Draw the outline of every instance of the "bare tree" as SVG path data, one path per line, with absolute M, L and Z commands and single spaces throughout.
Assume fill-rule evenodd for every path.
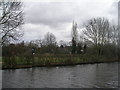
M 44 45 L 48 46 L 49 45 L 56 45 L 57 41 L 56 43 L 56 38 L 54 34 L 48 32 L 45 36 L 44 39 Z
M 22 4 L 23 3 L 16 1 L 18 0 L 10 0 L 12 1 L 6 0 L 2 0 L 0 3 L 0 13 L 1 11 L 0 20 L 0 31 L 1 29 L 0 33 L 2 41 L 0 42 L 2 45 L 6 43 L 6 42 L 10 42 L 12 40 L 18 40 L 20 36 L 21 37 L 23 34 L 23 33 L 18 27 L 22 25 L 23 23 L 23 11 L 21 10 Z
M 111 28 L 111 42 L 116 45 L 118 44 L 118 26 L 114 25 L 112 25 Z
M 110 24 L 108 20 L 104 18 L 92 18 L 94 19 L 90 19 L 85 26 L 86 27 L 86 31 L 85 29 L 84 33 L 87 39 L 91 41 L 92 43 L 93 41 L 93 43 L 96 47 L 96 49 L 98 53 L 98 55 L 101 55 L 103 51 L 103 45 L 108 44 L 112 43 L 111 42 L 112 34 L 112 29 L 110 29 Z
M 89 20 L 86 25 L 85 24 L 86 30 L 85 29 L 84 34 L 88 37 L 86 38 L 95 44 L 95 45 L 102 44 L 102 45 L 106 43 L 106 42 L 110 42 L 111 34 L 109 27 L 111 27 L 109 25 L 109 21 L 107 19 L 103 18 L 95 18 L 90 20 Z
M 35 42 L 39 47 L 43 47 L 43 40 L 41 39 L 37 40 Z
M 56 38 L 54 34 L 48 32 L 45 36 L 43 42 L 45 48 L 45 52 L 48 53 L 55 53 L 56 51 L 57 43 Z
M 69 43 L 65 41 L 61 40 L 59 41 L 59 45 L 64 47 L 69 46 Z

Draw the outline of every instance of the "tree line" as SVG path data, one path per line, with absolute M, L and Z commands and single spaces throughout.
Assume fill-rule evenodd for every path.
M 70 42 L 66 42 L 62 40 L 58 43 L 54 34 L 49 32 L 45 35 L 43 39 L 35 40 L 28 42 L 23 42 L 15 44 L 10 42 L 13 40 L 19 40 L 17 39 L 24 35 L 23 34 L 20 29 L 19 27 L 24 23 L 23 12 L 21 9 L 22 5 L 22 3 L 20 2 L 15 2 L 15 0 L 14 0 L 11 2 L 6 2 L 3 0 L 4 1 L 0 2 L 0 9 L 2 13 L 0 19 L 0 23 L 1 29 L 0 33 L 2 37 L 0 38 L 2 39 L 0 43 L 1 43 L 3 50 L 3 56 L 20 55 L 31 55 L 32 49 L 34 49 L 36 54 L 89 54 L 101 56 L 105 56 L 110 58 L 113 57 L 113 58 L 116 57 L 116 58 L 120 57 L 120 51 L 119 53 L 120 48 L 119 47 L 118 48 L 120 39 L 119 34 L 119 29 L 117 25 L 113 25 L 109 20 L 103 17 L 93 18 L 87 21 L 86 22 L 83 26 L 85 27 L 81 29 L 80 29 L 77 27 L 77 23 L 73 21 L 73 23 L 71 35 L 71 40 Z M 81 30 L 80 32 L 84 34 L 85 35 L 81 36 L 78 34 L 78 29 Z

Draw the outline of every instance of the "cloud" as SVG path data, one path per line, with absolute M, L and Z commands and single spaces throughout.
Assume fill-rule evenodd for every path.
M 24 39 L 23 40 L 27 41 L 39 39 L 43 39 L 45 34 L 48 32 L 50 32 L 54 34 L 57 38 L 57 41 L 59 41 L 63 39 L 63 37 L 65 41 L 69 41 L 70 40 L 71 28 L 72 27 L 69 27 L 71 23 L 70 24 L 66 24 L 65 26 L 66 27 L 62 29 L 57 31 L 57 30 L 55 27 L 54 29 L 49 27 L 45 25 L 34 24 L 28 23 L 26 25 L 25 23 L 23 27 L 25 28 L 23 28 L 24 32 L 24 38 L 23 36 Z
M 52 32 L 57 38 L 57 40 L 63 39 L 64 40 L 70 40 L 70 36 L 72 27 L 72 21 L 75 20 L 78 24 L 78 28 L 82 28 L 83 23 L 87 20 L 91 18 L 98 17 L 105 17 L 109 19 L 111 21 L 116 23 L 117 21 L 117 1 L 119 0 L 90 0 L 92 1 L 86 0 L 70 0 L 68 3 L 68 0 L 61 0 L 63 1 L 57 0 L 56 2 L 53 0 L 45 0 L 45 2 L 40 1 L 38 2 L 24 2 L 25 4 L 24 13 L 25 11 L 25 22 L 24 29 L 25 33 L 24 40 L 38 39 L 39 37 L 43 37 L 45 33 L 50 32 Z
M 26 22 L 34 24 L 43 24 L 47 25 L 51 27 L 58 27 L 62 24 L 68 23 L 73 21 L 71 20 L 73 20 L 76 13 L 75 10 L 73 10 L 74 5 L 70 4 L 72 3 L 65 3 L 67 4 L 63 3 L 33 3 L 30 8 L 26 10 Z

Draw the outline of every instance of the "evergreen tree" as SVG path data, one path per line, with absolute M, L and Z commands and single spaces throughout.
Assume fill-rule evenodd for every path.
M 73 36 L 72 41 L 72 54 L 75 54 L 76 52 L 76 42 Z

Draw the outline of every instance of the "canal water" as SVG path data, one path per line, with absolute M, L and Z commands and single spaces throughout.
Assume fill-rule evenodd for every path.
M 114 88 L 118 87 L 118 64 L 117 62 L 115 63 L 109 63 L 91 64 L 79 65 L 69 66 L 51 67 L 37 67 L 24 69 L 8 70 L 2 70 L 2 87 L 5 88 Z

